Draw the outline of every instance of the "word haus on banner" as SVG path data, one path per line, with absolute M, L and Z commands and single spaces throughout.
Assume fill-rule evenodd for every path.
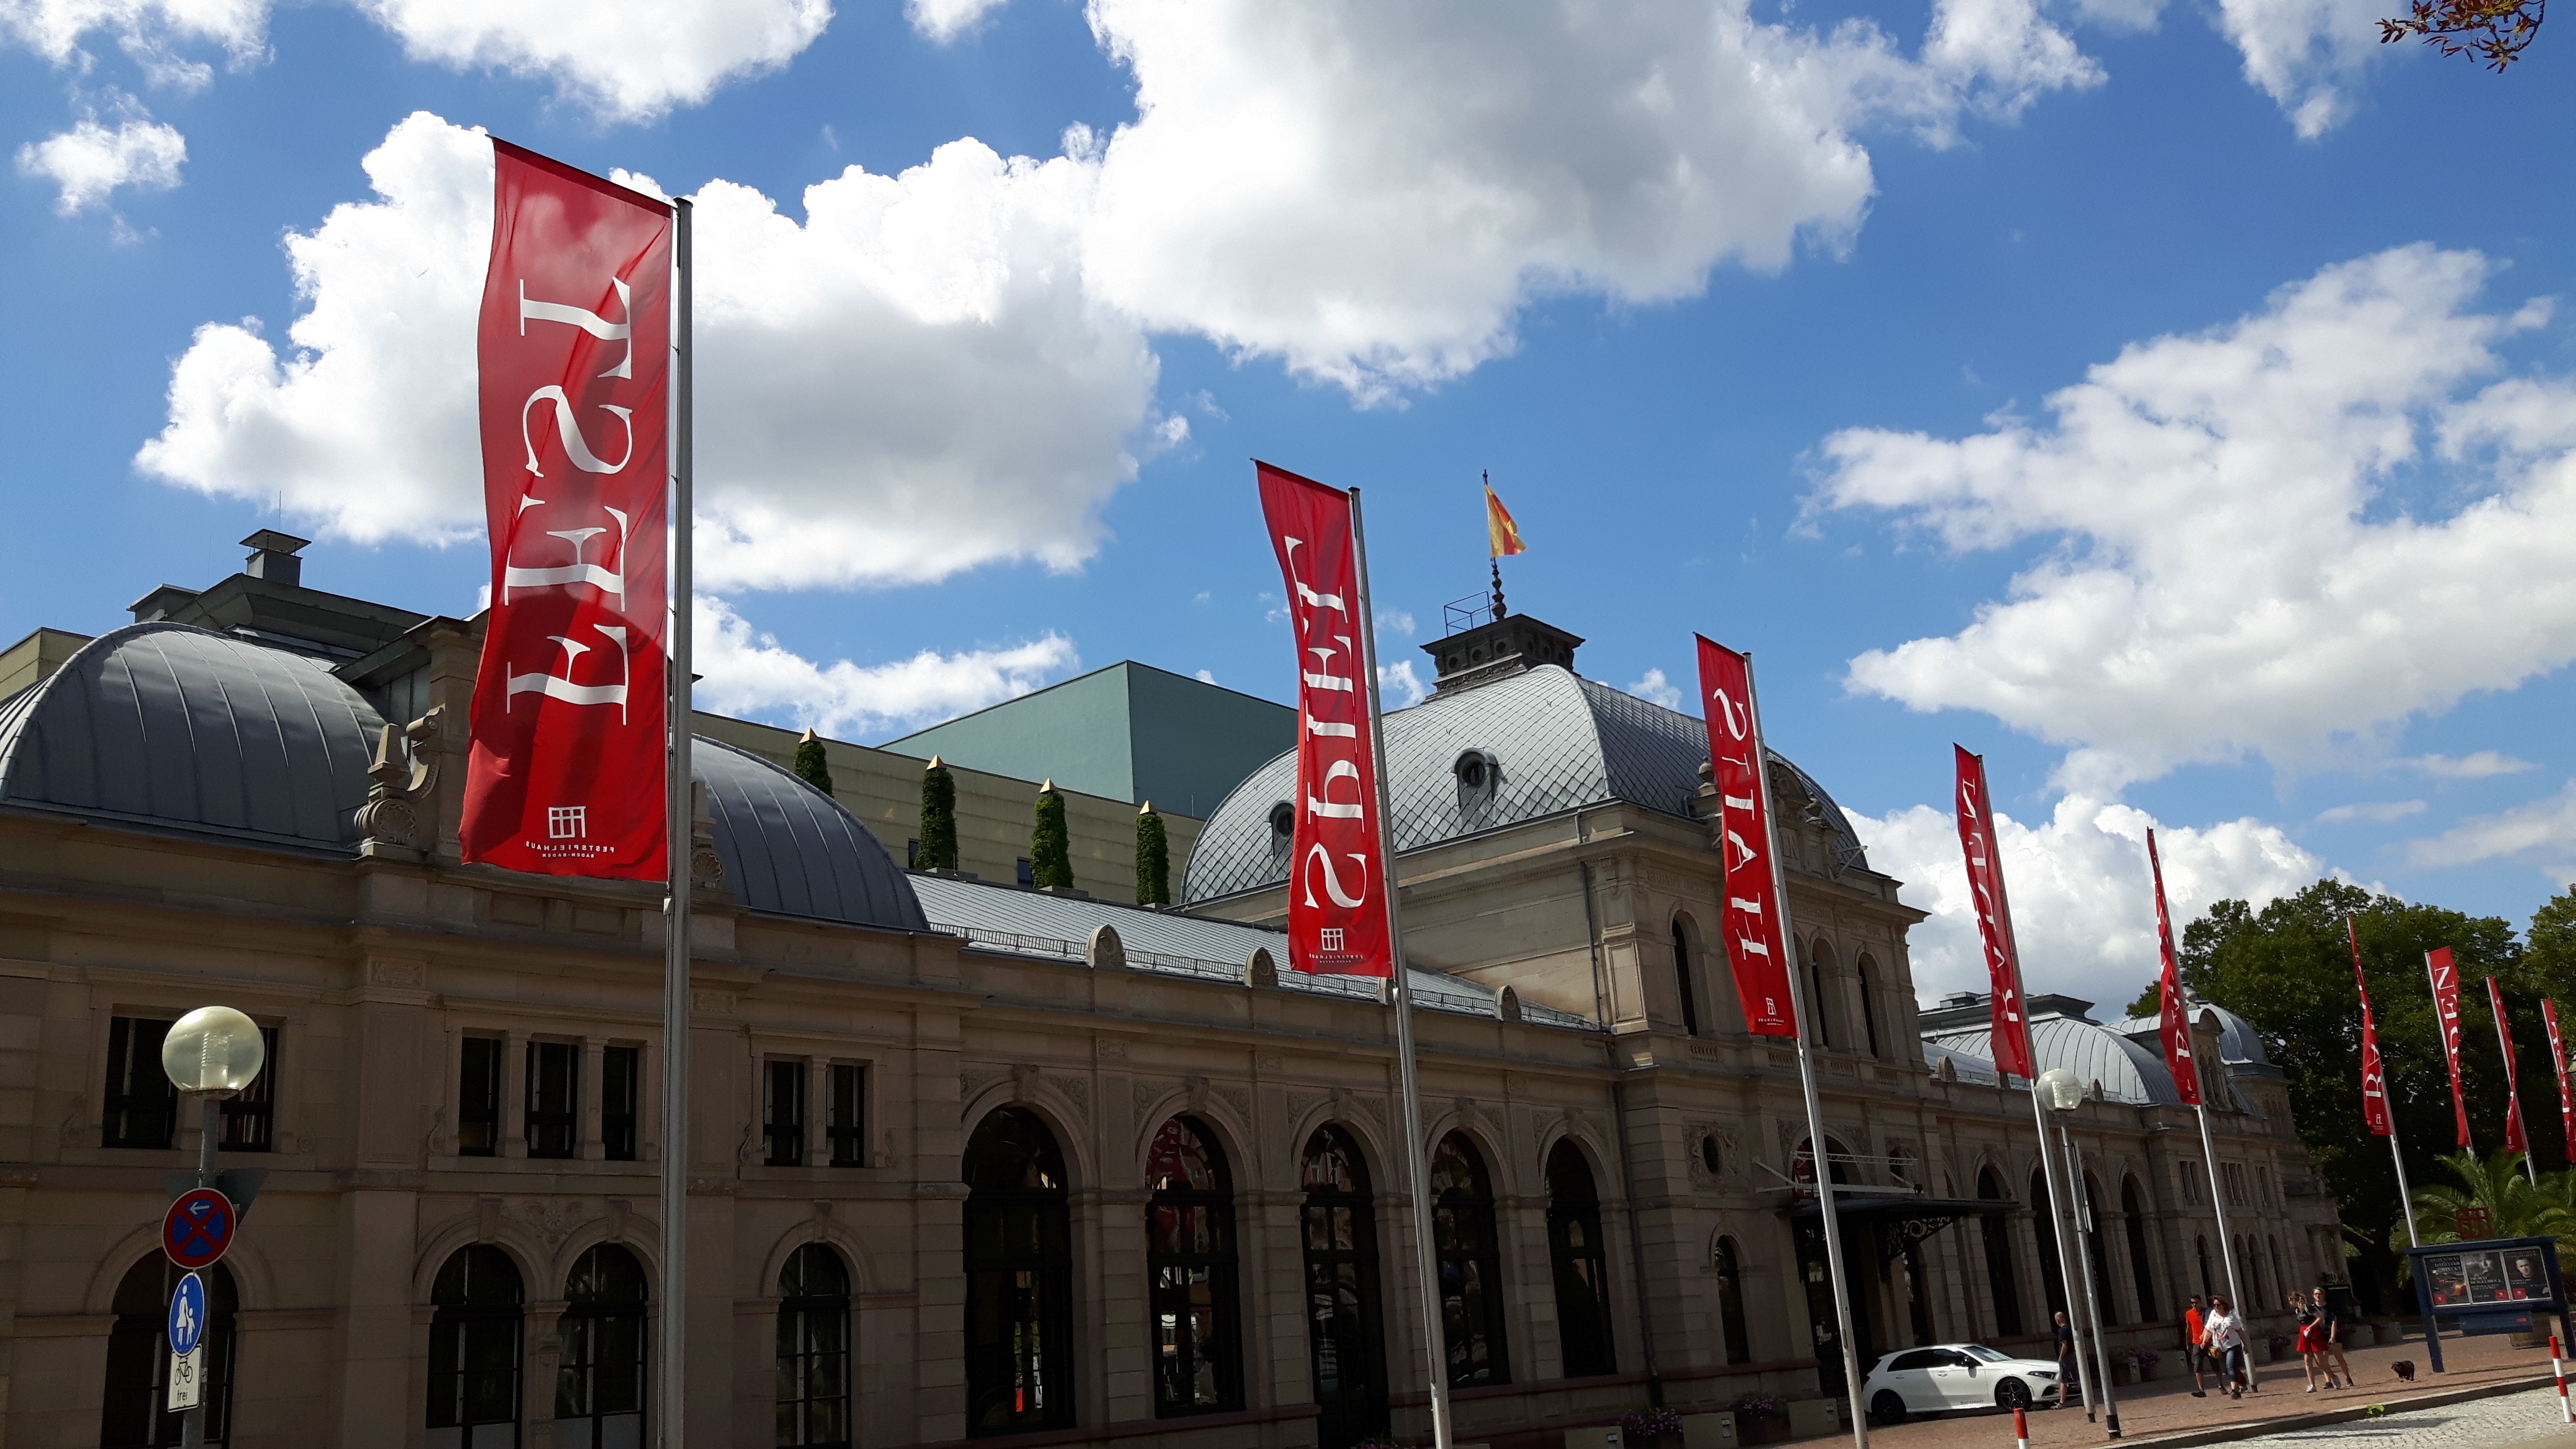
M 473 701 L 461 845 L 464 859 L 539 874 L 661 880 L 666 873 L 665 786 L 669 375 L 673 209 L 668 205 L 496 139 L 494 236 L 478 335 L 479 405 L 491 563 L 491 606 Z

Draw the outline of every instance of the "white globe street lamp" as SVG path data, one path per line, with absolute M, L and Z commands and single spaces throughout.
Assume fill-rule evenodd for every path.
M 2067 1175 L 2067 1198 L 2079 1237 L 2077 1257 L 2082 1268 L 2087 1326 L 2094 1344 L 2097 1383 L 2102 1394 L 2106 1435 L 2117 1440 L 2121 1433 L 2100 1309 L 2100 1289 L 2093 1270 L 2093 1241 L 2096 1230 L 2089 1195 L 2084 1191 L 2080 1152 L 2066 1128 L 2067 1119 L 2084 1104 L 2089 1094 L 2085 1084 L 2066 1068 L 2052 1068 L 2036 1077 L 2032 1087 L 2042 1105 L 2056 1118 Z
M 211 1102 L 236 1095 L 256 1079 L 265 1062 L 265 1044 L 260 1029 L 248 1015 L 227 1006 L 208 1006 L 192 1011 L 175 1023 L 165 1037 L 161 1055 L 166 1074 L 179 1092 L 204 1096 Z

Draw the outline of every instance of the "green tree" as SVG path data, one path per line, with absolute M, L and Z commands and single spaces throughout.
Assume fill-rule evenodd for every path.
M 954 871 L 960 869 L 956 816 L 956 787 L 952 771 L 934 754 L 925 770 L 921 787 L 918 848 L 914 863 L 918 869 Z
M 2394 1121 L 2415 1170 L 2455 1142 L 2449 1085 L 2425 971 L 2425 952 L 2440 945 L 2452 948 L 2462 977 L 2461 1030 L 2465 1092 L 2474 1131 L 2491 1143 L 2498 1137 L 2505 1093 L 2492 1019 L 2482 1003 L 2484 975 L 2495 974 L 2505 992 L 2528 1082 L 2532 1067 L 2547 1077 L 2535 998 L 2563 992 L 2566 973 L 2534 973 L 2506 921 L 2407 902 L 2329 878 L 2255 911 L 2244 901 L 2221 901 L 2184 929 L 2180 946 L 2183 982 L 2195 995 L 2245 1017 L 2285 1075 L 2299 1134 L 2328 1191 L 2339 1200 L 2345 1234 L 2359 1254 L 2356 1275 L 2377 1288 L 2380 1302 L 2391 1302 L 2405 1224 L 2387 1144 L 2366 1129 L 2359 1094 L 2359 1015 L 2343 918 L 2354 916 L 2375 1012 Z
M 2463 1240 L 2455 1216 L 2464 1207 L 2485 1208 L 2491 1220 L 2475 1237 L 2555 1236 L 2569 1226 L 2569 1211 L 2563 1197 L 2571 1173 L 2553 1173 L 2537 1186 L 2526 1177 L 2524 1154 L 2498 1149 L 2482 1159 L 2469 1151 L 2439 1156 L 2436 1160 L 2455 1181 L 2418 1187 L 2413 1193 L 2419 1233 L 2426 1243 Z
M 794 753 L 793 770 L 796 775 L 829 797 L 834 791 L 824 746 L 814 730 L 809 728 L 802 735 Z
M 1049 779 L 1043 783 L 1036 800 L 1030 859 L 1032 864 L 1033 884 L 1042 889 L 1071 889 L 1074 885 L 1064 798 Z
M 1167 830 L 1162 818 L 1153 808 L 1150 801 L 1145 801 L 1139 810 L 1136 827 L 1136 862 L 1137 900 L 1140 905 L 1169 905 L 1171 901 L 1169 881 L 1169 852 Z

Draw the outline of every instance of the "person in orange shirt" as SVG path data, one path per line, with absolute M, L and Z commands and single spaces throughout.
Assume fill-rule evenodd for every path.
M 2186 1339 L 2184 1354 L 2196 1384 L 2191 1396 L 2206 1397 L 2203 1373 L 2205 1354 L 2202 1343 L 2205 1329 L 2202 1301 L 2200 1295 L 2191 1295 L 2183 1318 Z

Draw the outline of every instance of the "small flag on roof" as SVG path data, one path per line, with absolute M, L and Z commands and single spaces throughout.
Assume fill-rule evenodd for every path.
M 1526 549 L 1512 516 L 1491 488 L 1489 481 L 1485 487 L 1490 548 L 1490 556 L 1495 558 L 1521 554 Z

